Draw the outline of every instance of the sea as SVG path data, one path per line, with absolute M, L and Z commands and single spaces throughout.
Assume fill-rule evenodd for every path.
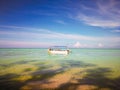
M 113 49 L 103 48 L 105 49 L 99 48 L 100 49 L 93 48 L 72 48 L 70 49 L 70 53 L 67 55 L 54 55 L 48 54 L 47 49 L 48 48 L 1 48 L 0 51 L 0 90 L 120 90 L 120 49 Z

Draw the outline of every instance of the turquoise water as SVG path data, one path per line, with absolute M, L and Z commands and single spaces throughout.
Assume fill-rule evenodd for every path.
M 71 49 L 71 53 L 68 55 L 50 55 L 47 53 L 47 49 L 0 49 L 0 88 L 2 88 L 2 90 L 8 90 L 9 88 L 13 88 L 10 90 L 19 90 L 17 89 L 24 90 L 36 90 L 43 89 L 48 90 L 52 88 L 52 90 L 54 89 L 61 90 L 83 90 L 81 89 L 88 90 L 98 90 L 102 89 L 107 90 L 119 90 L 120 82 L 120 49 Z

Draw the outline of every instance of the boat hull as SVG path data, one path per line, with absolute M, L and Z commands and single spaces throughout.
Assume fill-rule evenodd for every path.
M 69 51 L 68 50 L 60 51 L 50 51 L 49 49 L 48 53 L 51 54 L 61 54 L 65 55 L 69 54 Z

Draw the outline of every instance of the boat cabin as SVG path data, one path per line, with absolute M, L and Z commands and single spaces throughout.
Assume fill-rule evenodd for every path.
M 68 50 L 67 46 L 52 46 L 54 47 L 50 47 L 48 50 L 48 53 L 51 54 L 65 54 L 65 55 L 69 54 L 69 48 Z

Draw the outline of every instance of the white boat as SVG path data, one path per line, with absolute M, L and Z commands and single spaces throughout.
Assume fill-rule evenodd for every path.
M 61 54 L 65 55 L 69 54 L 70 50 L 65 46 L 55 46 L 48 49 L 48 51 L 49 54 Z

